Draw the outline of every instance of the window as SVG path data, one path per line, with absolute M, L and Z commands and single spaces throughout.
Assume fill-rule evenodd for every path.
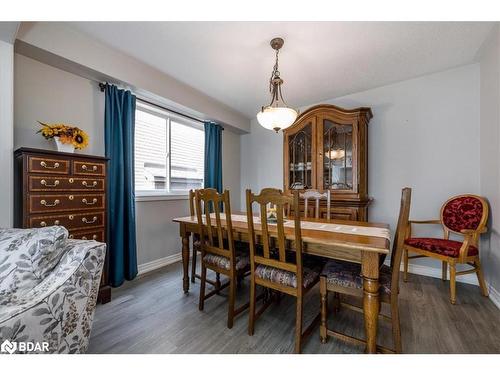
M 138 101 L 136 110 L 135 129 L 135 191 L 138 196 L 178 194 L 184 194 L 190 189 L 202 188 L 204 176 L 204 132 L 203 125 Z

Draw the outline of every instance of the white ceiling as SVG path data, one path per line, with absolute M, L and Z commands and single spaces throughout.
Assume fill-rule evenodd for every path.
M 270 39 L 279 35 L 285 39 L 285 44 L 280 54 L 280 72 L 285 81 L 283 89 L 285 99 L 291 106 L 298 107 L 431 73 L 473 62 L 477 51 L 491 29 L 493 23 L 457 22 L 101 22 L 72 22 L 67 25 L 83 32 L 114 48 L 139 59 L 233 108 L 251 118 L 269 101 L 268 81 L 274 62 L 274 52 L 269 45 Z

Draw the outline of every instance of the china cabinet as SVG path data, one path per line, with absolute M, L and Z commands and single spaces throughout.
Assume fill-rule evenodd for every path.
M 291 127 L 283 131 L 284 137 L 284 191 L 315 189 L 321 192 L 331 191 L 331 208 L 330 218 L 336 219 L 367 221 L 367 209 L 371 199 L 368 195 L 368 171 L 367 154 L 368 132 L 367 126 L 372 116 L 371 108 L 345 109 L 331 105 L 317 105 L 302 113 Z M 321 210 L 321 216 L 326 218 L 327 210 L 324 201 Z

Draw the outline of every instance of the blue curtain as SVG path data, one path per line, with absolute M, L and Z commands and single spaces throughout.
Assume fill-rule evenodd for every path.
M 134 169 L 134 136 L 136 97 L 129 91 L 121 90 L 113 85 L 107 85 L 105 99 L 105 154 L 109 158 L 108 181 L 108 210 L 109 230 L 108 237 L 109 267 L 109 280 L 112 287 L 120 286 L 125 280 L 132 280 L 137 274 L 136 236 L 135 225 Z
M 222 193 L 222 127 L 218 124 L 211 122 L 204 122 L 205 136 L 205 153 L 204 176 L 204 188 L 215 188 L 220 193 Z

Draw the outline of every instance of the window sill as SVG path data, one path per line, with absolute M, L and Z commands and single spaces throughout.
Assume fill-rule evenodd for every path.
M 190 195 L 186 194 L 160 194 L 156 195 L 154 194 L 150 194 L 148 195 L 136 195 L 135 200 L 137 202 L 144 202 L 159 201 L 188 200 Z

